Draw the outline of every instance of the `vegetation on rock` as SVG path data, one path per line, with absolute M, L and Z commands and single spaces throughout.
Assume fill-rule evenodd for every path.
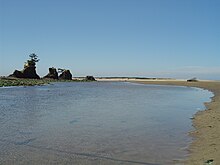
M 27 60 L 27 62 L 25 62 L 24 68 L 29 67 L 35 67 L 36 63 L 40 61 L 41 60 L 37 58 L 39 57 L 34 53 L 33 53 L 29 55 L 30 59 L 31 60 Z
M 25 61 L 24 68 L 22 71 L 16 70 L 13 72 L 14 73 L 10 75 L 10 77 L 23 78 L 36 79 L 40 79 L 39 75 L 36 72 L 36 62 L 39 62 L 38 56 L 35 54 L 33 53 L 29 55 L 30 59 L 29 61 L 28 59 L 26 63 Z

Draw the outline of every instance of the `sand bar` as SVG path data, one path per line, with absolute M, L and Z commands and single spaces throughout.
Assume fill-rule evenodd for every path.
M 190 146 L 189 150 L 190 154 L 189 157 L 184 164 L 194 165 L 198 165 L 211 164 L 216 165 L 220 164 L 220 81 L 210 81 L 206 80 L 197 82 L 188 82 L 185 80 L 177 80 L 163 79 L 159 80 L 155 79 L 154 80 L 146 79 L 148 80 L 140 79 L 125 79 L 112 79 L 112 81 L 127 81 L 146 84 L 167 85 L 185 86 L 192 87 L 197 87 L 209 90 L 215 94 L 210 103 L 205 103 L 206 107 L 206 110 L 197 112 L 193 120 L 193 125 L 196 129 L 189 134 L 195 139 Z M 106 79 L 98 79 L 98 81 L 111 81 L 110 79 L 104 80 Z

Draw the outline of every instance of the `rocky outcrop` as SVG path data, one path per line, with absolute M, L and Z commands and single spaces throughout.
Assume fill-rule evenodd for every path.
M 59 79 L 66 80 L 72 80 L 72 75 L 70 71 L 71 70 L 65 70 L 59 75 Z
M 8 76 L 10 77 L 23 78 L 24 76 L 22 71 L 15 70 L 16 71 L 12 72 L 14 73 Z
M 14 73 L 10 75 L 10 77 L 23 78 L 38 79 L 40 79 L 39 75 L 36 73 L 36 67 L 34 66 L 27 66 L 21 71 L 16 70 L 13 72 Z
M 92 76 L 86 76 L 85 80 L 88 81 L 96 81 L 94 77 Z
M 38 59 L 36 54 L 33 53 L 29 55 L 30 59 L 29 61 L 28 59 L 26 63 L 25 61 L 24 68 L 22 71 L 15 70 L 13 73 L 13 74 L 10 75 L 10 77 L 23 78 L 36 79 L 40 79 L 39 75 L 36 72 L 36 62 L 37 62 L 40 60 Z
M 58 79 L 58 73 L 56 69 L 57 68 L 51 67 L 53 68 L 49 68 L 49 73 L 45 76 L 44 77 L 44 78 L 57 79 Z
M 26 67 L 24 70 L 23 68 L 23 72 L 24 78 L 36 79 L 40 79 L 39 75 L 36 73 L 36 67 L 32 66 L 30 66 Z

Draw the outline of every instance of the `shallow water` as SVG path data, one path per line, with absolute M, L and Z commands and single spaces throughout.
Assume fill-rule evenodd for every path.
M 148 165 L 169 164 L 178 164 L 176 160 L 183 159 L 187 156 L 187 147 L 192 139 L 188 136 L 188 132 L 193 129 L 191 120 L 190 119 L 196 111 L 204 109 L 203 102 L 210 101 L 211 92 L 196 88 L 150 85 L 142 85 L 129 83 L 109 82 L 96 82 L 88 83 L 55 83 L 51 85 L 44 86 L 24 87 L 0 88 L 0 164 L 109 164 L 144 164 Z

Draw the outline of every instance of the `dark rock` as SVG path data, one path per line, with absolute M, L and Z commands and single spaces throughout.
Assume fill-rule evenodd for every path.
M 36 71 L 36 67 L 30 66 L 28 67 L 26 67 L 21 71 L 16 70 L 12 73 L 14 74 L 9 75 L 10 77 L 23 78 L 38 79 L 40 79 L 39 75 L 37 75 Z
M 37 75 L 36 71 L 36 67 L 34 66 L 28 66 L 30 67 L 26 67 L 23 71 L 24 78 L 36 79 L 40 79 L 39 75 Z
M 188 79 L 187 82 L 197 82 L 199 81 L 195 78 L 191 78 L 193 79 Z
M 21 71 L 16 70 L 13 72 L 14 73 L 8 76 L 10 77 L 23 78 L 24 78 L 23 72 Z
M 210 159 L 204 162 L 207 164 L 211 164 L 215 161 L 212 159 Z
M 43 77 L 45 78 L 58 79 L 58 73 L 56 69 L 57 68 L 51 67 L 53 68 L 49 68 L 49 73 L 45 76 Z
M 86 76 L 85 80 L 88 81 L 96 81 L 94 77 L 92 76 Z
M 65 70 L 60 74 L 59 79 L 68 80 L 72 80 L 72 75 L 70 71 L 71 70 Z

